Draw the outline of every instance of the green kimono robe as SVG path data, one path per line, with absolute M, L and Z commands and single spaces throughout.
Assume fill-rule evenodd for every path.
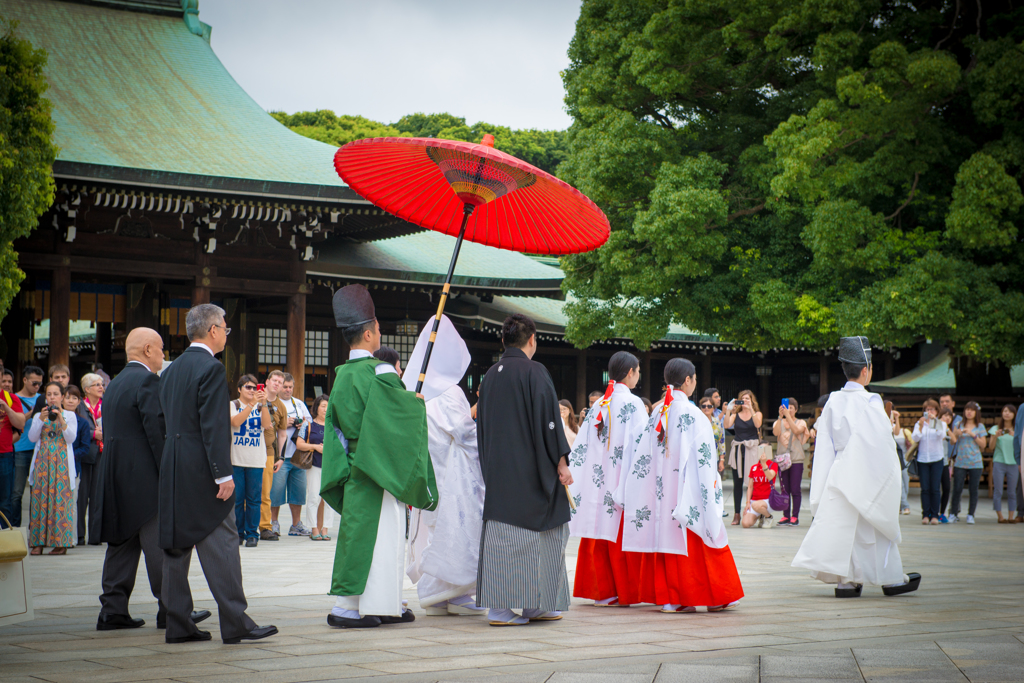
M 330 594 L 343 596 L 360 595 L 364 592 L 374 550 L 384 489 L 399 501 L 420 509 L 435 510 L 439 496 L 428 451 L 425 403 L 405 388 L 396 373 L 376 374 L 375 369 L 382 361 L 369 357 L 351 360 L 338 367 L 327 410 L 322 465 L 321 496 L 341 517 Z M 346 449 L 338 432 L 348 441 Z

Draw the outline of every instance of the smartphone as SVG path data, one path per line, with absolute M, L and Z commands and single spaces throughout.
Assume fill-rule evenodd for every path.
M 259 392 L 260 391 L 265 391 L 265 384 L 257 384 L 256 390 Z
M 782 407 L 786 409 L 790 408 L 789 407 L 789 399 L 787 398 L 783 398 L 781 402 Z

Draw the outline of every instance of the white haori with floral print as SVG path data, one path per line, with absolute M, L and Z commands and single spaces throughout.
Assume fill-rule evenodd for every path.
M 687 554 L 687 536 L 683 528 L 690 528 L 708 547 L 723 548 L 729 544 L 722 518 L 724 497 L 718 472 L 715 441 L 711 423 L 681 391 L 676 390 L 665 418 L 665 437 L 660 441 L 656 429 L 659 413 L 655 412 L 624 465 L 620 485 L 614 496 L 624 509 L 623 551 Z
M 644 404 L 625 384 L 615 382 L 607 405 L 597 404 L 589 410 L 568 459 L 574 482 L 569 488 L 575 507 L 570 523 L 570 532 L 573 536 L 611 541 L 617 541 L 622 509 L 614 503 L 613 493 L 619 484 L 624 460 L 646 427 L 648 418 Z M 599 431 L 597 416 L 603 413 Z

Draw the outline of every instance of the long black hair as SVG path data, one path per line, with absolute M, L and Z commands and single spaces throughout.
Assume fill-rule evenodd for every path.
M 673 358 L 668 361 L 665 367 L 664 374 L 664 379 L 665 383 L 677 388 L 681 387 L 687 378 L 695 376 L 696 372 L 694 364 L 690 361 L 683 358 Z
M 639 367 L 639 361 L 634 355 L 627 351 L 619 351 L 612 355 L 608 365 L 609 379 L 619 383 L 624 380 L 630 371 Z

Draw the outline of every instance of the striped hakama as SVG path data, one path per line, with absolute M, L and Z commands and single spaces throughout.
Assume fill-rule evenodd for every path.
M 543 532 L 534 531 L 492 520 L 484 520 L 481 536 L 481 546 L 476 590 L 477 604 L 490 609 L 516 609 L 567 610 L 571 601 L 565 562 L 565 550 L 569 535 L 569 525 L 565 524 Z

